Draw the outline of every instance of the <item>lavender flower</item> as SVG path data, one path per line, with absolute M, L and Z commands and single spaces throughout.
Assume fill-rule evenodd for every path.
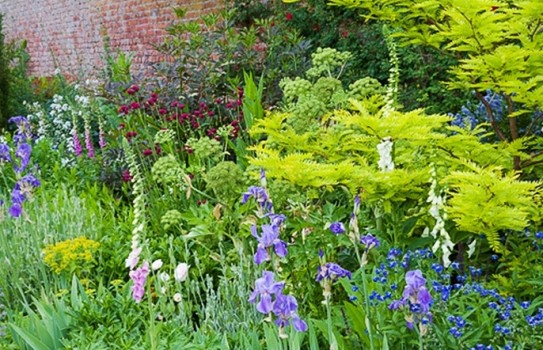
M 149 265 L 146 260 L 141 267 L 129 273 L 130 277 L 133 281 L 132 292 L 132 296 L 136 303 L 141 302 L 145 293 L 145 289 L 144 288 L 147 277 L 149 273 Z
M 273 308 L 272 300 L 272 296 L 281 293 L 285 283 L 283 282 L 278 282 L 274 281 L 274 274 L 269 271 L 264 271 L 263 276 L 255 281 L 255 289 L 252 293 L 248 301 L 253 304 L 258 298 L 260 299 L 256 307 L 260 313 L 267 314 L 271 312 Z
M 254 260 L 256 264 L 261 264 L 261 263 L 270 259 L 270 256 L 267 249 L 273 246 L 276 254 L 280 257 L 284 257 L 287 253 L 286 246 L 287 246 L 285 242 L 279 239 L 279 227 L 274 225 L 262 225 L 262 232 L 260 236 L 258 234 L 256 225 L 251 226 L 251 233 L 258 241 L 257 251 L 254 256 Z
M 289 320 L 292 320 L 292 323 L 295 330 L 299 332 L 305 332 L 308 328 L 306 323 L 298 316 L 297 311 L 298 306 L 297 301 L 293 296 L 289 295 L 284 295 L 280 292 L 276 294 L 276 299 L 273 305 L 273 313 L 278 317 L 275 322 L 281 328 L 285 327 L 289 325 Z
M 341 222 L 333 222 L 330 226 L 329 228 L 331 232 L 337 235 L 342 234 L 346 232 L 344 224 Z

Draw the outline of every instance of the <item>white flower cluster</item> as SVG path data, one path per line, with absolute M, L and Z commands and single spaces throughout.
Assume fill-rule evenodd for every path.
M 72 134 L 72 111 L 69 105 L 65 101 L 63 96 L 59 95 L 55 95 L 53 98 L 53 102 L 50 106 L 49 116 L 52 126 L 51 132 L 49 135 L 53 149 L 57 149 L 62 145 L 66 145 L 71 154 L 73 153 Z
M 392 138 L 388 137 L 384 137 L 381 141 L 377 146 L 377 150 L 379 154 L 380 158 L 378 164 L 379 169 L 383 172 L 388 172 L 394 170 L 394 164 L 392 156 L 393 144 Z
M 443 211 L 444 202 L 445 200 L 443 196 L 437 194 L 436 187 L 437 189 L 437 176 L 435 168 L 432 168 L 430 172 L 431 174 L 431 186 L 427 202 L 431 204 L 429 211 L 429 213 L 436 221 L 433 229 L 429 233 L 432 237 L 436 238 L 436 241 L 432 248 L 434 253 L 441 248 L 443 255 L 443 263 L 446 268 L 452 263 L 449 258 L 454 247 L 454 243 L 452 242 L 449 234 L 445 228 L 445 220 L 447 219 L 447 215 Z M 425 230 L 425 234 L 422 236 L 428 236 L 428 230 Z
M 37 125 L 37 129 L 34 130 L 34 134 L 36 135 L 36 142 L 39 142 L 49 136 L 50 129 L 51 129 L 49 120 L 45 111 L 42 107 L 38 102 L 34 102 L 33 104 L 29 104 L 27 101 L 23 101 L 23 104 L 30 113 L 28 114 L 27 119 L 30 121 L 31 125 Z

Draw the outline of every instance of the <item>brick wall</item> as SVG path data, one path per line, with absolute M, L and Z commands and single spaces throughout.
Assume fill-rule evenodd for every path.
M 111 49 L 134 53 L 133 65 L 134 71 L 142 72 L 151 63 L 160 61 L 161 57 L 153 48 L 153 44 L 160 43 L 166 33 L 165 29 L 175 18 L 173 8 L 182 7 L 188 10 L 186 19 L 194 19 L 219 7 L 219 0 L 0 0 L 0 12 L 4 14 L 4 30 L 7 40 L 27 39 L 28 44 L 27 48 L 31 56 L 30 73 L 35 76 L 53 75 L 57 67 L 66 75 L 83 78 L 93 75 L 103 64 L 105 35 L 109 37 Z

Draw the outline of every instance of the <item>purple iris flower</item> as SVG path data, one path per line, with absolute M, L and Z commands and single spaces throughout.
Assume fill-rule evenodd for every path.
M 18 173 L 20 173 L 24 171 L 28 165 L 30 160 L 30 157 L 32 149 L 30 145 L 26 143 L 20 143 L 15 153 L 16 156 L 21 160 L 20 162 L 20 166 L 16 165 L 14 165 L 14 170 Z
M 256 307 L 260 313 L 267 314 L 271 312 L 273 308 L 272 295 L 276 295 L 280 294 L 284 286 L 285 282 L 277 282 L 274 280 L 274 276 L 273 272 L 268 271 L 264 271 L 263 276 L 255 281 L 255 289 L 252 293 L 248 301 L 253 304 L 259 296 L 260 299 Z
M 297 301 L 293 296 L 289 295 L 284 295 L 281 293 L 276 294 L 276 299 L 273 305 L 273 310 L 274 314 L 278 317 L 276 321 L 277 326 L 284 327 L 289 325 L 289 320 L 292 320 L 292 323 L 295 330 L 299 332 L 305 332 L 308 328 L 306 323 L 298 316 L 297 311 L 298 306 Z
M 331 232 L 337 235 L 342 234 L 346 232 L 344 224 L 341 222 L 333 222 L 330 226 L 329 228 Z
M 13 217 L 19 217 L 22 213 L 22 208 L 20 204 L 17 204 L 13 203 L 9 210 L 9 214 Z
M 360 242 L 366 246 L 366 250 L 370 251 L 369 250 L 375 247 L 379 247 L 380 243 L 380 242 L 377 238 L 370 234 L 368 234 L 362 237 L 361 236 Z
M 426 287 L 426 280 L 423 276 L 421 270 L 415 270 L 406 272 L 406 285 L 401 300 L 395 300 L 389 305 L 389 309 L 394 310 L 401 308 L 407 304 L 411 312 L 428 317 L 431 317 L 430 308 L 433 299 Z M 419 319 L 418 315 L 415 319 Z
M 347 277 L 351 280 L 352 275 L 350 271 L 344 269 L 336 263 L 327 263 L 323 266 L 319 266 L 317 276 L 315 281 L 320 282 L 324 279 L 328 279 L 334 281 L 338 279 L 343 277 Z
M 276 254 L 280 257 L 283 257 L 287 255 L 286 243 L 279 239 L 279 227 L 274 225 L 262 225 L 262 232 L 260 236 L 258 234 L 256 225 L 251 226 L 251 233 L 258 241 L 257 251 L 254 256 L 254 260 L 257 265 L 261 263 L 270 259 L 268 248 L 273 246 Z
M 8 122 L 17 124 L 17 132 L 13 138 L 16 144 L 24 143 L 28 140 L 32 138 L 32 134 L 31 130 L 30 123 L 25 117 L 21 116 L 16 116 L 9 119 Z
M 244 204 L 250 199 L 248 198 L 254 197 L 259 206 L 263 209 L 268 212 L 272 212 L 273 205 L 266 191 L 263 187 L 254 186 L 250 186 L 247 192 L 244 193 L 242 197 L 241 203 Z
M 10 162 L 11 160 L 10 152 L 10 148 L 7 144 L 3 143 L 0 143 L 0 163 L 5 162 Z
M 37 179 L 33 174 L 29 173 L 21 178 L 16 185 L 17 186 L 21 186 L 18 188 L 24 188 L 31 187 L 36 188 L 40 186 L 41 184 L 40 180 Z
M 279 214 L 271 213 L 267 215 L 270 220 L 271 224 L 271 225 L 280 227 L 286 219 L 286 216 L 283 214 Z

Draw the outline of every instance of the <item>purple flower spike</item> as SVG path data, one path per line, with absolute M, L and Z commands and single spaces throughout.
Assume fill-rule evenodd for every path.
M 132 292 L 132 296 L 136 303 L 140 303 L 143 298 L 145 293 L 145 285 L 146 279 L 149 273 L 149 266 L 148 262 L 144 262 L 142 266 L 134 271 L 130 271 L 129 276 L 133 281 Z
M 368 234 L 362 237 L 361 236 L 360 242 L 366 246 L 366 250 L 370 251 L 369 250 L 375 247 L 379 247 L 380 243 L 380 242 L 377 238 L 370 234 Z
M 267 314 L 271 312 L 273 308 L 272 299 L 272 295 L 280 294 L 284 286 L 284 282 L 276 282 L 274 279 L 274 274 L 269 271 L 264 271 L 263 276 L 255 281 L 255 289 L 252 293 L 248 301 L 253 304 L 260 296 L 260 300 L 257 305 L 257 311 L 258 311 L 264 314 Z
M 82 147 L 80 142 L 79 137 L 76 130 L 74 128 L 74 130 L 72 133 L 73 143 L 74 149 L 74 153 L 77 157 L 78 156 L 80 155 L 82 151 Z
M 88 153 L 89 158 L 94 158 L 94 150 L 90 133 L 90 130 L 86 129 L 85 132 L 85 142 Z
M 330 226 L 330 231 L 335 234 L 337 235 L 342 234 L 346 232 L 344 224 L 341 222 L 333 222 Z

